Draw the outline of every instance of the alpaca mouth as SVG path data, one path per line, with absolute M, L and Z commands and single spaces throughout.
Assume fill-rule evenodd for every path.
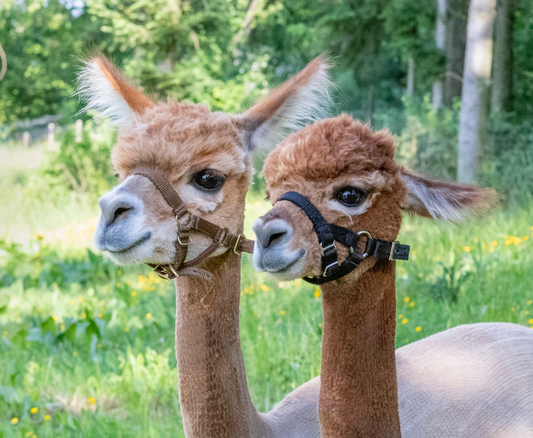
M 133 250 L 140 246 L 148 240 L 149 240 L 151 236 L 151 232 L 147 232 L 145 235 L 135 242 L 129 246 L 123 249 L 117 250 L 113 250 L 109 249 L 105 250 L 113 254 L 123 254 Z
M 280 266 L 278 262 L 282 261 L 278 259 L 276 264 L 269 266 L 264 266 L 264 270 L 270 274 L 278 275 L 290 273 L 293 268 L 301 261 L 303 257 L 305 257 L 306 253 L 305 249 L 299 248 L 295 253 L 293 257 L 289 258 L 284 266 Z

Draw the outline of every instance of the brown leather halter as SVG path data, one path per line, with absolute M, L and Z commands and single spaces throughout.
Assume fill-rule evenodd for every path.
M 167 203 L 172 209 L 176 219 L 178 229 L 176 243 L 176 256 L 173 263 L 166 265 L 159 265 L 148 264 L 160 277 L 171 281 L 179 276 L 179 271 L 199 264 L 207 258 L 221 246 L 230 248 L 238 255 L 244 252 L 253 253 L 254 241 L 245 238 L 243 234 L 233 235 L 228 230 L 192 214 L 188 211 L 184 203 L 165 176 L 157 170 L 149 168 L 139 168 L 131 175 L 140 175 L 151 181 L 159 191 Z M 202 233 L 212 238 L 213 242 L 199 255 L 192 260 L 185 262 L 187 255 L 188 247 L 193 243 L 190 234 L 192 230 Z M 180 218 L 189 213 L 189 218 L 184 224 L 180 223 Z

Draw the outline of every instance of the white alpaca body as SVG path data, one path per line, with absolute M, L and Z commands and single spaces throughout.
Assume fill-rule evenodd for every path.
M 518 325 L 506 323 L 480 323 L 460 326 L 434 335 L 398 349 L 396 355 L 399 390 L 399 405 L 403 438 L 533 438 L 533 330 Z
M 434 335 L 398 349 L 396 353 L 402 438 L 533 438 L 533 330 L 518 325 L 506 323 L 479 323 L 459 326 Z M 294 428 L 295 435 L 283 435 L 289 437 L 319 438 L 318 401 L 320 386 L 320 376 L 298 388 L 284 399 L 267 415 L 273 428 L 273 436 L 281 436 L 277 432 L 291 430 L 287 423 L 297 421 L 299 426 Z M 302 424 L 306 425 L 306 431 L 302 435 Z

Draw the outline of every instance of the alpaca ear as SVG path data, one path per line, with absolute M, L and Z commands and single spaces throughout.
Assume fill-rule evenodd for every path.
M 331 102 L 328 88 L 330 84 L 328 73 L 330 65 L 328 60 L 323 54 L 308 64 L 304 69 L 288 80 L 279 87 L 273 90 L 264 98 L 244 113 L 235 119 L 245 146 L 248 150 L 271 147 L 275 145 L 291 132 L 303 128 L 306 124 L 329 115 L 329 109 Z
M 400 177 L 407 187 L 407 194 L 401 206 L 404 210 L 425 217 L 457 222 L 474 215 L 481 213 L 497 203 L 498 197 L 494 190 L 482 188 L 467 184 L 451 183 L 423 178 L 402 168 L 400 172 Z
M 85 61 L 85 66 L 78 77 L 78 90 L 76 94 L 82 97 L 88 103 L 82 112 L 91 109 L 98 111 L 104 116 L 110 117 L 115 124 L 124 127 L 130 127 L 137 115 L 142 114 L 146 109 L 155 105 L 140 91 L 128 83 L 124 76 L 112 63 L 102 56 L 96 56 Z

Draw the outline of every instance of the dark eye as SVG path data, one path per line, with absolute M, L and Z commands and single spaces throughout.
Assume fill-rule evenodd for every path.
M 199 188 L 205 191 L 213 192 L 218 190 L 222 187 L 225 182 L 226 178 L 221 172 L 215 170 L 209 169 L 205 169 L 200 171 L 193 175 L 191 182 Z
M 362 190 L 358 188 L 352 187 L 344 187 L 336 192 L 335 197 L 339 201 L 346 206 L 350 207 L 354 207 L 359 205 L 365 201 L 367 194 Z

